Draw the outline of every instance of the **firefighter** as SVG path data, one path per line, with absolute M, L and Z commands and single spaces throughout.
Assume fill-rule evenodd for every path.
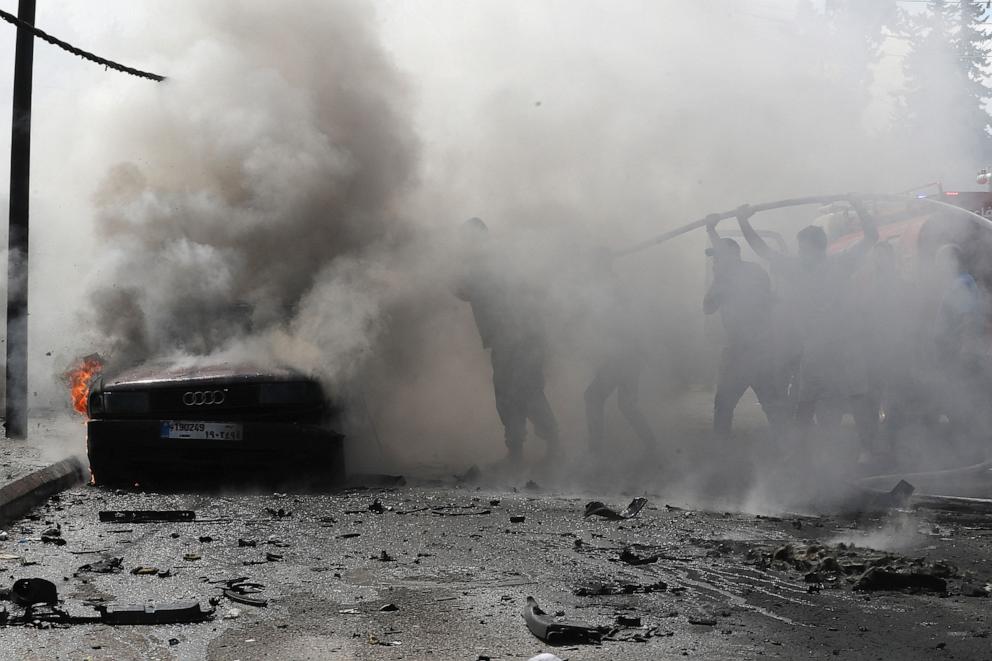
M 604 425 L 604 411 L 606 400 L 616 391 L 618 407 L 643 444 L 645 452 L 650 458 L 656 455 L 656 437 L 637 403 L 644 354 L 633 326 L 630 302 L 612 267 L 612 256 L 605 249 L 594 257 L 595 283 L 591 289 L 596 293 L 590 307 L 598 313 L 600 323 L 596 324 L 597 335 L 604 340 L 604 354 L 584 395 L 589 447 L 592 455 L 602 457 L 607 448 L 603 447 Z
M 805 436 L 815 420 L 818 427 L 836 432 L 844 411 L 851 408 L 862 447 L 861 461 L 868 461 L 872 454 L 877 424 L 877 411 L 873 412 L 863 346 L 852 318 L 853 300 L 849 279 L 879 238 L 873 221 L 858 200 L 851 198 L 849 202 L 861 221 L 864 237 L 860 242 L 840 253 L 827 256 L 828 240 L 825 231 L 817 226 L 807 226 L 797 233 L 797 255 L 793 256 L 774 251 L 750 225 L 751 208 L 746 204 L 738 210 L 738 221 L 746 241 L 758 255 L 769 262 L 778 282 L 789 283 L 784 305 L 800 332 L 802 346 L 795 420 L 801 435 Z
M 547 458 L 553 457 L 557 451 L 559 435 L 557 422 L 544 391 L 545 385 L 544 372 L 546 356 L 546 343 L 533 289 L 525 284 L 514 280 L 508 268 L 499 262 L 489 240 L 487 226 L 480 218 L 471 218 L 463 224 L 463 235 L 466 245 L 467 266 L 456 292 L 457 297 L 469 303 L 484 347 L 490 351 L 496 409 L 505 431 L 505 441 L 508 451 L 506 463 L 513 467 L 520 466 L 529 419 L 536 434 L 547 442 Z
M 717 435 L 726 436 L 731 432 L 734 409 L 748 388 L 754 391 L 773 431 L 777 434 L 787 415 L 783 394 L 776 385 L 772 355 L 772 326 L 771 321 L 773 298 L 769 276 L 760 265 L 742 260 L 740 245 L 732 239 L 720 237 L 716 230 L 718 218 L 711 216 L 706 225 L 712 248 L 707 252 L 713 256 L 713 281 L 703 300 L 703 310 L 706 315 L 720 312 L 726 335 L 726 345 L 721 354 L 717 386 L 714 402 L 713 430 Z

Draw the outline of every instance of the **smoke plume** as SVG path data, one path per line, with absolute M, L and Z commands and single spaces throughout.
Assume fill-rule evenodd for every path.
M 38 170 L 62 193 L 38 205 L 53 235 L 78 236 L 82 254 L 33 280 L 59 301 L 73 291 L 72 320 L 52 313 L 38 333 L 55 344 L 56 357 L 102 351 L 117 369 L 153 359 L 284 363 L 318 375 L 336 392 L 349 391 L 366 405 L 354 407 L 369 428 L 352 430 L 357 445 L 378 435 L 397 460 L 447 469 L 498 458 L 503 450 L 488 361 L 467 305 L 452 295 L 466 260 L 457 237 L 457 225 L 472 215 L 485 219 L 506 271 L 529 286 L 550 345 L 547 394 L 561 424 L 564 454 L 578 458 L 585 450 L 584 391 L 609 342 L 605 327 L 635 337 L 644 349 L 640 399 L 669 467 L 664 475 L 638 465 L 638 442 L 619 415 L 608 413 L 607 431 L 616 465 L 599 477 L 612 487 L 661 485 L 696 497 L 724 487 L 731 471 L 755 510 L 781 498 L 765 487 L 759 465 L 774 454 L 760 427 L 731 448 L 707 438 L 709 398 L 697 391 L 712 385 L 720 346 L 710 338 L 699 307 L 707 279 L 703 236 L 691 235 L 611 265 L 630 307 L 620 320 L 609 318 L 616 302 L 596 263 L 599 255 L 742 202 L 851 190 L 899 190 L 943 177 L 960 182 L 975 164 L 944 159 L 939 164 L 891 131 L 892 92 L 900 87 L 899 42 L 888 37 L 892 12 L 851 9 L 832 18 L 809 3 L 781 0 L 754 6 L 710 1 L 614 4 L 588 1 L 431 3 L 293 2 L 148 3 L 126 18 L 116 41 L 142 65 L 169 76 L 162 85 L 93 73 L 75 111 L 39 110 L 38 126 L 58 127 L 59 143 L 41 141 Z M 806 208 L 755 220 L 782 233 L 787 243 L 818 211 Z

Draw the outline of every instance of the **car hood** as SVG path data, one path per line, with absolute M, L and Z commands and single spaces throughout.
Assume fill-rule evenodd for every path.
M 164 387 L 193 382 L 239 382 L 244 383 L 305 380 L 312 381 L 312 377 L 287 367 L 264 367 L 248 363 L 219 362 L 215 363 L 195 363 L 185 364 L 173 362 L 152 362 L 113 375 L 104 375 L 102 388 L 107 389 L 160 385 Z

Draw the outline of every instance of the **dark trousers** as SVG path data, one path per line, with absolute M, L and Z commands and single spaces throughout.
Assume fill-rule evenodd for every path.
M 601 451 L 604 433 L 604 411 L 606 400 L 616 391 L 618 408 L 646 447 L 653 450 L 657 442 L 655 436 L 638 405 L 638 399 L 641 364 L 638 355 L 611 357 L 597 370 L 592 381 L 585 391 L 584 399 L 590 448 L 595 451 Z
M 544 358 L 541 349 L 528 341 L 505 345 L 494 345 L 491 351 L 494 391 L 497 411 L 504 427 L 506 444 L 512 453 L 519 452 L 526 438 L 526 423 L 530 419 L 536 435 L 548 442 L 549 448 L 558 445 L 558 424 L 544 392 Z
M 774 366 L 770 358 L 770 352 L 762 347 L 739 346 L 725 348 L 722 353 L 714 405 L 713 429 L 718 435 L 729 435 L 731 431 L 734 411 L 741 398 L 749 388 L 754 391 L 770 425 L 777 432 L 788 416 L 788 405 L 775 374 Z

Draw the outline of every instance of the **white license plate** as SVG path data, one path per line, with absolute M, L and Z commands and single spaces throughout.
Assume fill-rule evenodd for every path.
M 243 425 L 236 423 L 228 423 L 185 421 L 161 421 L 160 432 L 160 438 L 181 439 L 227 440 L 239 441 L 243 439 Z

